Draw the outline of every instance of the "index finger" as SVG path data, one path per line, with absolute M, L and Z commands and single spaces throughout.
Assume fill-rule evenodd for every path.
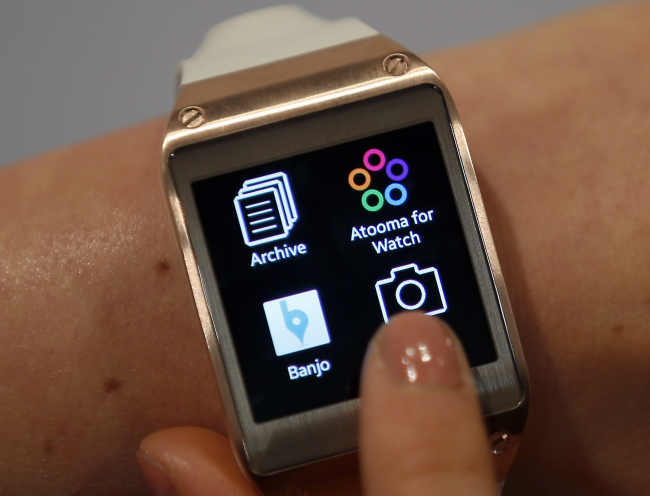
M 381 329 L 372 341 L 363 374 L 360 434 L 362 476 L 366 496 L 396 496 L 406 494 L 422 494 L 440 496 L 495 496 L 496 487 L 481 414 L 470 370 L 458 341 L 441 321 L 418 313 L 405 313 L 397 316 Z

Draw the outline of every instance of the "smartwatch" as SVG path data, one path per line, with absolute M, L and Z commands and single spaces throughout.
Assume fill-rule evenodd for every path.
M 309 491 L 310 480 L 332 480 L 355 463 L 360 372 L 367 344 L 377 327 L 397 312 L 415 310 L 444 319 L 457 333 L 469 358 L 488 432 L 489 448 L 504 468 L 516 451 L 527 414 L 528 377 L 519 339 L 463 131 L 450 95 L 438 75 L 418 56 L 353 17 L 330 22 L 293 5 L 261 9 L 214 26 L 194 55 L 181 63 L 178 95 L 165 132 L 162 164 L 164 188 L 211 360 L 218 380 L 233 446 L 242 467 L 257 483 L 274 490 Z

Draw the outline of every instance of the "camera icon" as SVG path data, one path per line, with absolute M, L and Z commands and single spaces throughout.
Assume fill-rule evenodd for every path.
M 429 315 L 435 315 L 447 311 L 447 305 L 437 269 L 433 267 L 419 269 L 415 262 L 391 269 L 389 278 L 378 281 L 375 285 L 384 321 L 388 322 L 390 316 L 403 310 L 419 310 Z

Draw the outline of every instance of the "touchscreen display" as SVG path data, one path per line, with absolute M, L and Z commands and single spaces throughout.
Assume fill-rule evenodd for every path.
M 462 339 L 472 367 L 496 361 L 496 354 L 433 123 L 427 122 L 193 182 L 192 189 L 254 419 L 259 423 L 358 397 L 360 371 L 367 344 L 375 330 L 395 313 L 413 309 L 445 319 Z

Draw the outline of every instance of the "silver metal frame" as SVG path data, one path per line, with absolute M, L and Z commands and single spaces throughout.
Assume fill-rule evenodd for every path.
M 422 60 L 388 38 L 376 36 L 271 64 L 183 86 L 168 123 L 163 146 L 163 174 L 169 207 L 177 232 L 198 312 L 229 420 L 232 440 L 240 457 L 255 475 L 268 475 L 356 449 L 358 399 L 259 424 L 253 421 L 236 355 L 190 189 L 191 182 L 196 179 L 275 160 L 286 154 L 292 155 L 358 137 L 345 131 L 316 133 L 322 137 L 303 145 L 262 153 L 249 146 L 268 133 L 293 135 L 284 127 L 303 128 L 307 138 L 310 126 L 322 129 L 328 111 L 354 112 L 376 97 L 395 99 L 395 104 L 380 112 L 375 124 L 366 126 L 363 132 L 372 134 L 427 120 L 434 122 L 469 248 L 498 356 L 498 361 L 473 369 L 481 403 L 490 431 L 500 430 L 509 433 L 513 453 L 526 418 L 528 394 L 528 376 L 513 317 L 466 142 L 454 105 L 443 82 Z M 223 139 L 225 160 L 173 168 L 173 154 L 179 148 L 217 138 Z M 410 67 L 404 75 L 394 76 L 385 71 L 383 60 L 392 53 L 406 54 Z M 196 128 L 188 128 L 177 118 L 186 107 L 198 107 L 204 121 Z M 442 95 L 442 99 L 425 98 L 432 90 Z M 281 121 L 283 126 L 263 127 Z M 410 108 L 415 110 L 399 111 L 392 108 Z

